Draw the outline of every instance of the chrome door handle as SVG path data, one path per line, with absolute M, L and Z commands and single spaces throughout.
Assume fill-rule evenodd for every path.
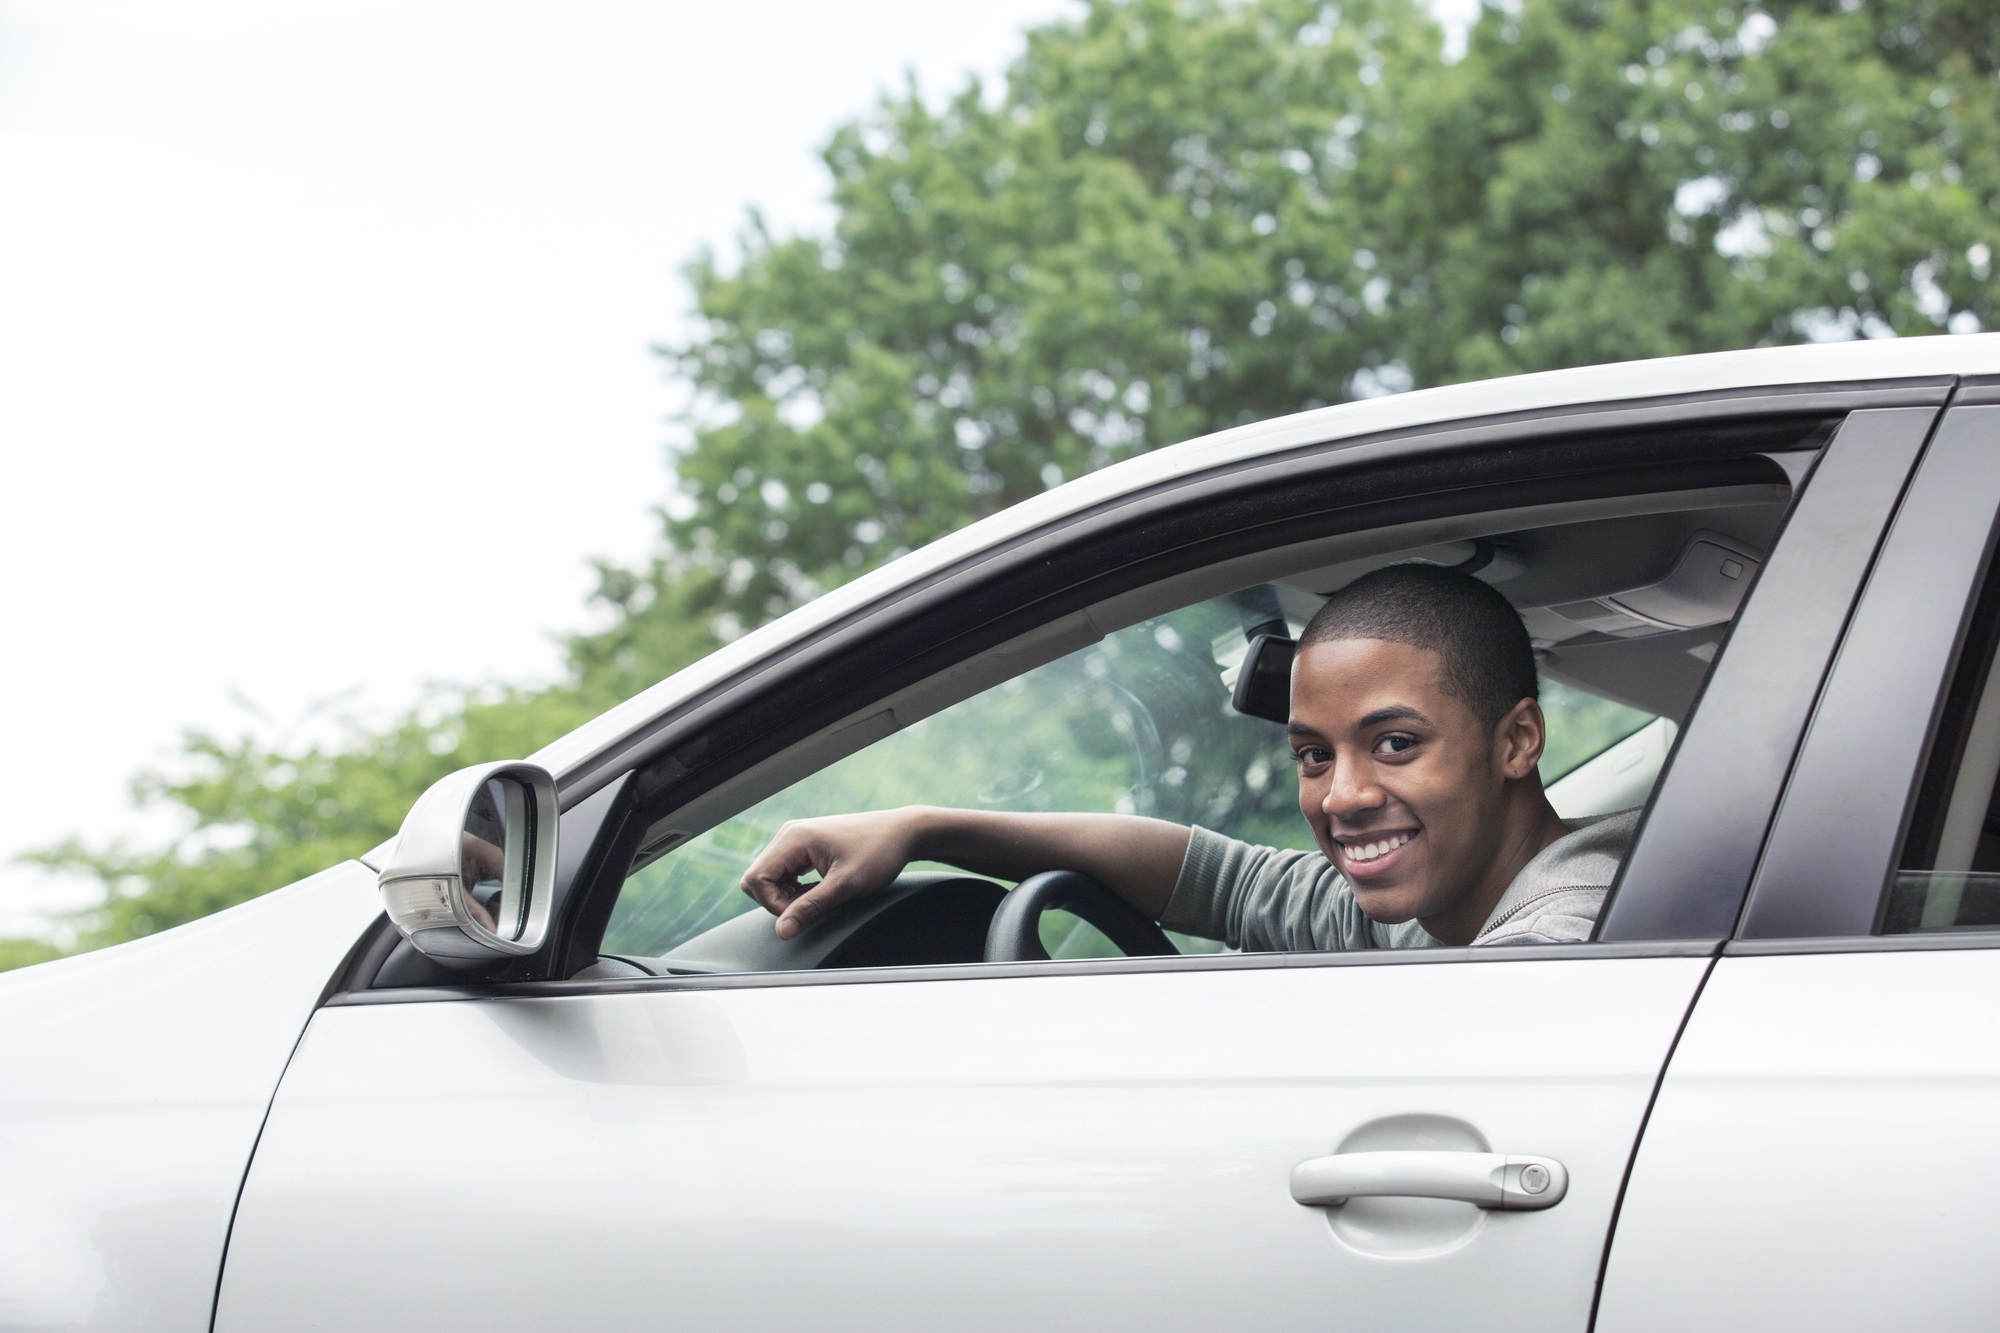
M 1564 1197 L 1568 1182 L 1566 1169 L 1553 1158 L 1452 1151 L 1381 1151 L 1348 1153 L 1310 1159 L 1293 1167 L 1290 1192 L 1298 1203 L 1310 1206 L 1339 1206 L 1352 1198 L 1394 1196 L 1459 1200 L 1490 1209 L 1523 1210 L 1550 1208 Z

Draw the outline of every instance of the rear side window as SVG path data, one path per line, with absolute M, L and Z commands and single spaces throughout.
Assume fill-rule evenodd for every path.
M 2000 930 L 2000 652 L 2000 580 L 1989 577 L 1955 678 L 1943 706 L 1932 757 L 1885 905 L 1881 930 L 1886 934 Z

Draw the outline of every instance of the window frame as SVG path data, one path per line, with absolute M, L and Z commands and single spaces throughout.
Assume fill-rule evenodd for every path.
M 1370 530 L 1467 514 L 1533 509 L 1563 501 L 1653 495 L 1665 497 L 1729 484 L 1731 477 L 1721 469 L 1738 464 L 1766 465 L 1761 450 L 1745 444 L 1729 447 L 1721 457 L 1695 458 L 1649 466 L 1618 468 L 1585 468 L 1566 473 L 1544 471 L 1528 478 L 1508 477 L 1488 485 L 1404 493 L 1387 502 L 1354 507 L 1352 530 Z M 859 700 L 849 698 L 847 710 L 833 722 L 800 739 L 807 748 L 815 741 L 840 736 L 864 745 L 882 734 L 880 705 L 894 690 L 879 690 Z M 597 904 L 569 959 L 577 969 L 595 960 L 623 877 L 621 873 L 618 887 L 601 883 L 594 887 Z M 1059 632 L 1046 635 L 1039 652 L 1012 653 L 1006 672 L 993 676 L 994 681 L 1054 658 L 1096 635 L 1094 630 L 1078 630 L 1080 639 Z M 607 864 L 629 864 L 645 833 L 671 812 L 671 802 L 663 801 L 642 813 L 636 808 L 631 816 L 638 826 Z M 1022 638 L 1034 638 L 1038 632 L 1058 628 L 1107 598 L 1101 594 L 1073 607 L 1059 605 L 1044 612 L 1052 618 L 1023 628 Z M 1139 592 L 1143 596 L 1145 586 L 1184 571 L 1171 566 L 1164 560 L 1144 562 Z M 791 746 L 776 746 L 758 759 L 768 761 L 795 749 Z M 1262 549 L 1293 544 L 1275 535 L 1256 544 Z M 1738 901 L 1747 879 L 1747 865 L 1734 886 Z M 1817 424 L 1799 431 L 1798 439 L 1810 439 L 1821 426 Z M 752 748 L 740 740 L 729 747 L 740 757 Z M 1200 955 L 1174 961 L 1174 965 L 1196 965 L 1197 959 L 1215 955 Z M 1194 561 L 1197 567 L 1226 562 L 1226 555 L 1220 558 Z M 1775 785 L 1763 795 L 1766 808 L 1775 800 Z M 949 670 L 966 659 L 942 663 L 936 670 Z M 1612 446 L 1629 445 L 1629 437 L 1622 437 Z M 725 784 L 738 774 L 720 776 Z M 816 760 L 799 768 L 819 766 Z M 738 773 L 752 766 L 746 763 L 738 769 Z M 1742 481 L 1754 480 L 1747 472 Z M 976 675 L 981 684 L 991 683 Z M 1761 821 L 1755 832 L 1762 834 Z
M 558 981 L 590 963 L 639 838 L 670 807 L 839 725 L 903 686 L 1056 623 L 1077 610 L 1192 570 L 1336 531 L 1357 531 L 1469 513 L 1718 485 L 1728 469 L 1772 450 L 1817 448 L 1849 412 L 1875 407 L 1937 407 L 1953 387 L 1949 376 L 1907 380 L 1763 387 L 1578 406 L 1447 422 L 1310 446 L 1216 468 L 1124 496 L 997 545 L 900 588 L 647 719 L 559 777 L 565 805 L 558 927 L 549 952 L 473 988 L 450 984 L 410 990 L 410 998 L 497 994 L 518 981 L 548 990 L 788 984 L 836 980 L 834 973 L 578 982 Z M 1566 948 L 1563 957 L 1596 956 L 1600 949 L 1674 953 L 1713 944 L 1655 937 Z M 1228 954 L 1165 960 L 1168 966 L 1317 966 L 1318 955 L 1283 955 L 1253 964 Z M 1082 967 L 1121 971 L 1145 960 L 1101 959 L 1039 965 L 1067 972 Z M 959 964 L 943 970 L 955 978 L 989 975 L 987 966 Z M 906 969 L 872 969 L 862 976 L 885 980 Z M 355 992 L 361 971 L 329 990 Z
M 2000 534 L 2000 377 L 1965 380 L 1938 419 L 1854 610 L 1786 788 L 1736 934 L 1746 945 L 1798 941 L 1788 952 L 1855 951 L 1861 940 L 1876 940 L 1866 951 L 1935 948 L 1928 935 L 1879 935 L 1890 884 L 1908 836 Z M 2000 947 L 2000 931 L 1951 937 L 1968 941 L 1950 947 Z

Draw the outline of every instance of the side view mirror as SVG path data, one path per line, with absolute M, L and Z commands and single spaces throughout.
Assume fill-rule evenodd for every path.
M 447 967 L 467 969 L 536 952 L 544 942 L 550 922 L 556 860 L 558 811 L 555 782 L 545 769 L 523 762 L 496 762 L 460 770 L 436 782 L 416 801 L 402 825 L 393 853 L 378 880 L 389 919 L 418 950 Z

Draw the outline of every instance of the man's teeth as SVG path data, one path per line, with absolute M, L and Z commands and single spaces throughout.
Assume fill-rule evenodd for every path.
M 1370 843 L 1346 846 L 1347 859 L 1354 862 L 1366 862 L 1374 860 L 1408 843 L 1415 835 L 1411 833 L 1400 833 Z

